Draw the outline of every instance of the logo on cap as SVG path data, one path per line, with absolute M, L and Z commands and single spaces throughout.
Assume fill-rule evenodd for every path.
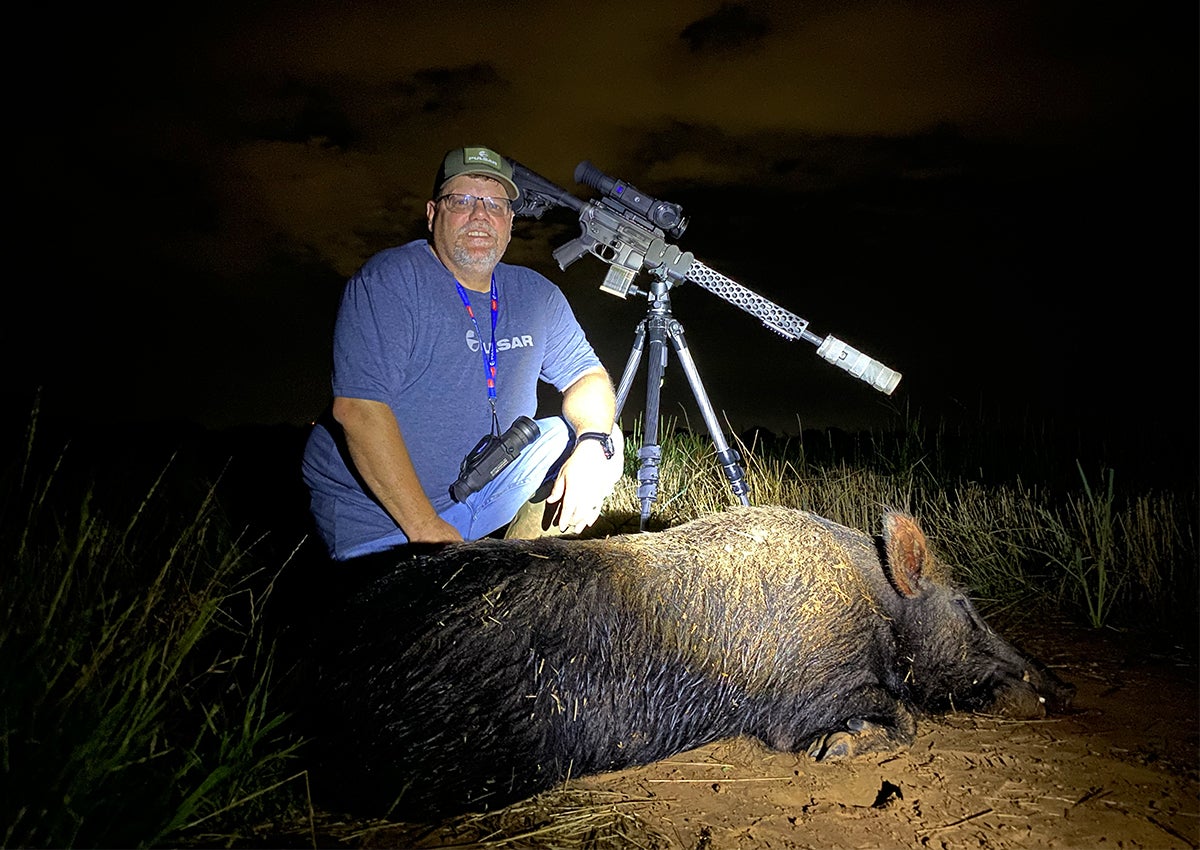
M 500 169 L 500 163 L 496 154 L 487 148 L 476 147 L 474 148 L 464 148 L 464 164 L 479 163 L 491 166 L 493 168 Z

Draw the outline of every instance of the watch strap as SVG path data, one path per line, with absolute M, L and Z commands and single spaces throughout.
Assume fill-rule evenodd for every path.
M 585 440 L 595 440 L 601 443 L 606 458 L 611 459 L 615 452 L 614 446 L 611 437 L 609 433 L 594 431 L 578 433 L 576 439 L 576 445 Z

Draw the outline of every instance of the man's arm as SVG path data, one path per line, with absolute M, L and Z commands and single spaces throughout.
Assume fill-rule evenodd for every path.
M 623 471 L 623 435 L 614 422 L 616 409 L 615 393 L 607 371 L 601 368 L 586 373 L 566 388 L 563 394 L 562 413 L 576 434 L 591 431 L 610 433 L 613 439 L 614 457 L 607 459 L 599 442 L 590 440 L 579 443 L 561 468 L 547 502 L 562 502 L 556 523 L 560 530 L 580 533 L 598 518 L 602 505 Z
M 397 523 L 411 542 L 455 542 L 463 540 L 458 531 L 438 515 L 421 487 L 397 421 L 389 406 L 381 402 L 356 398 L 336 397 L 333 403 L 333 416 L 343 429 L 350 455 L 356 469 L 373 494 Z
M 601 367 L 587 372 L 566 388 L 563 393 L 562 412 L 565 419 L 569 422 L 576 433 L 591 431 L 609 432 L 613 428 L 616 409 L 615 393 L 608 372 Z

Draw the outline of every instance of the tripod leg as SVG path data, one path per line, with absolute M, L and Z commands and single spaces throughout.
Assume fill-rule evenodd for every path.
M 718 459 L 734 493 L 744 505 L 749 505 L 747 494 L 748 490 L 739 454 L 728 445 L 686 343 L 682 326 L 678 321 L 670 319 L 666 329 L 686 375 L 717 452 Z
M 649 357 L 647 367 L 646 405 L 644 415 L 644 432 L 642 446 L 639 451 L 638 494 L 641 506 L 640 528 L 644 531 L 648 528 L 651 506 L 657 495 L 661 449 L 658 443 L 658 432 L 660 393 L 667 362 L 666 326 L 668 319 L 664 314 L 654 314 L 646 320 L 647 334 L 649 341 Z
M 616 392 L 616 419 L 619 420 L 638 366 L 642 358 L 646 329 L 646 321 L 644 320 L 638 324 L 635 334 L 634 343 Z
M 645 319 L 637 326 L 634 343 L 616 392 L 616 416 L 619 420 L 644 352 L 648 325 L 650 325 L 651 349 L 649 372 L 647 379 L 647 403 L 642 446 L 639 451 L 638 493 L 641 504 L 640 528 L 644 531 L 648 525 L 650 506 L 657 494 L 658 471 L 661 450 L 657 443 L 659 393 L 665 369 L 667 352 L 662 317 Z

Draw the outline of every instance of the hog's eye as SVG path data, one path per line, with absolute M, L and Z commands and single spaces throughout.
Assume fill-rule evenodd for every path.
M 977 630 L 981 628 L 981 624 L 977 618 L 971 605 L 964 597 L 959 596 L 954 598 L 954 604 L 959 608 L 970 624 L 972 628 Z

